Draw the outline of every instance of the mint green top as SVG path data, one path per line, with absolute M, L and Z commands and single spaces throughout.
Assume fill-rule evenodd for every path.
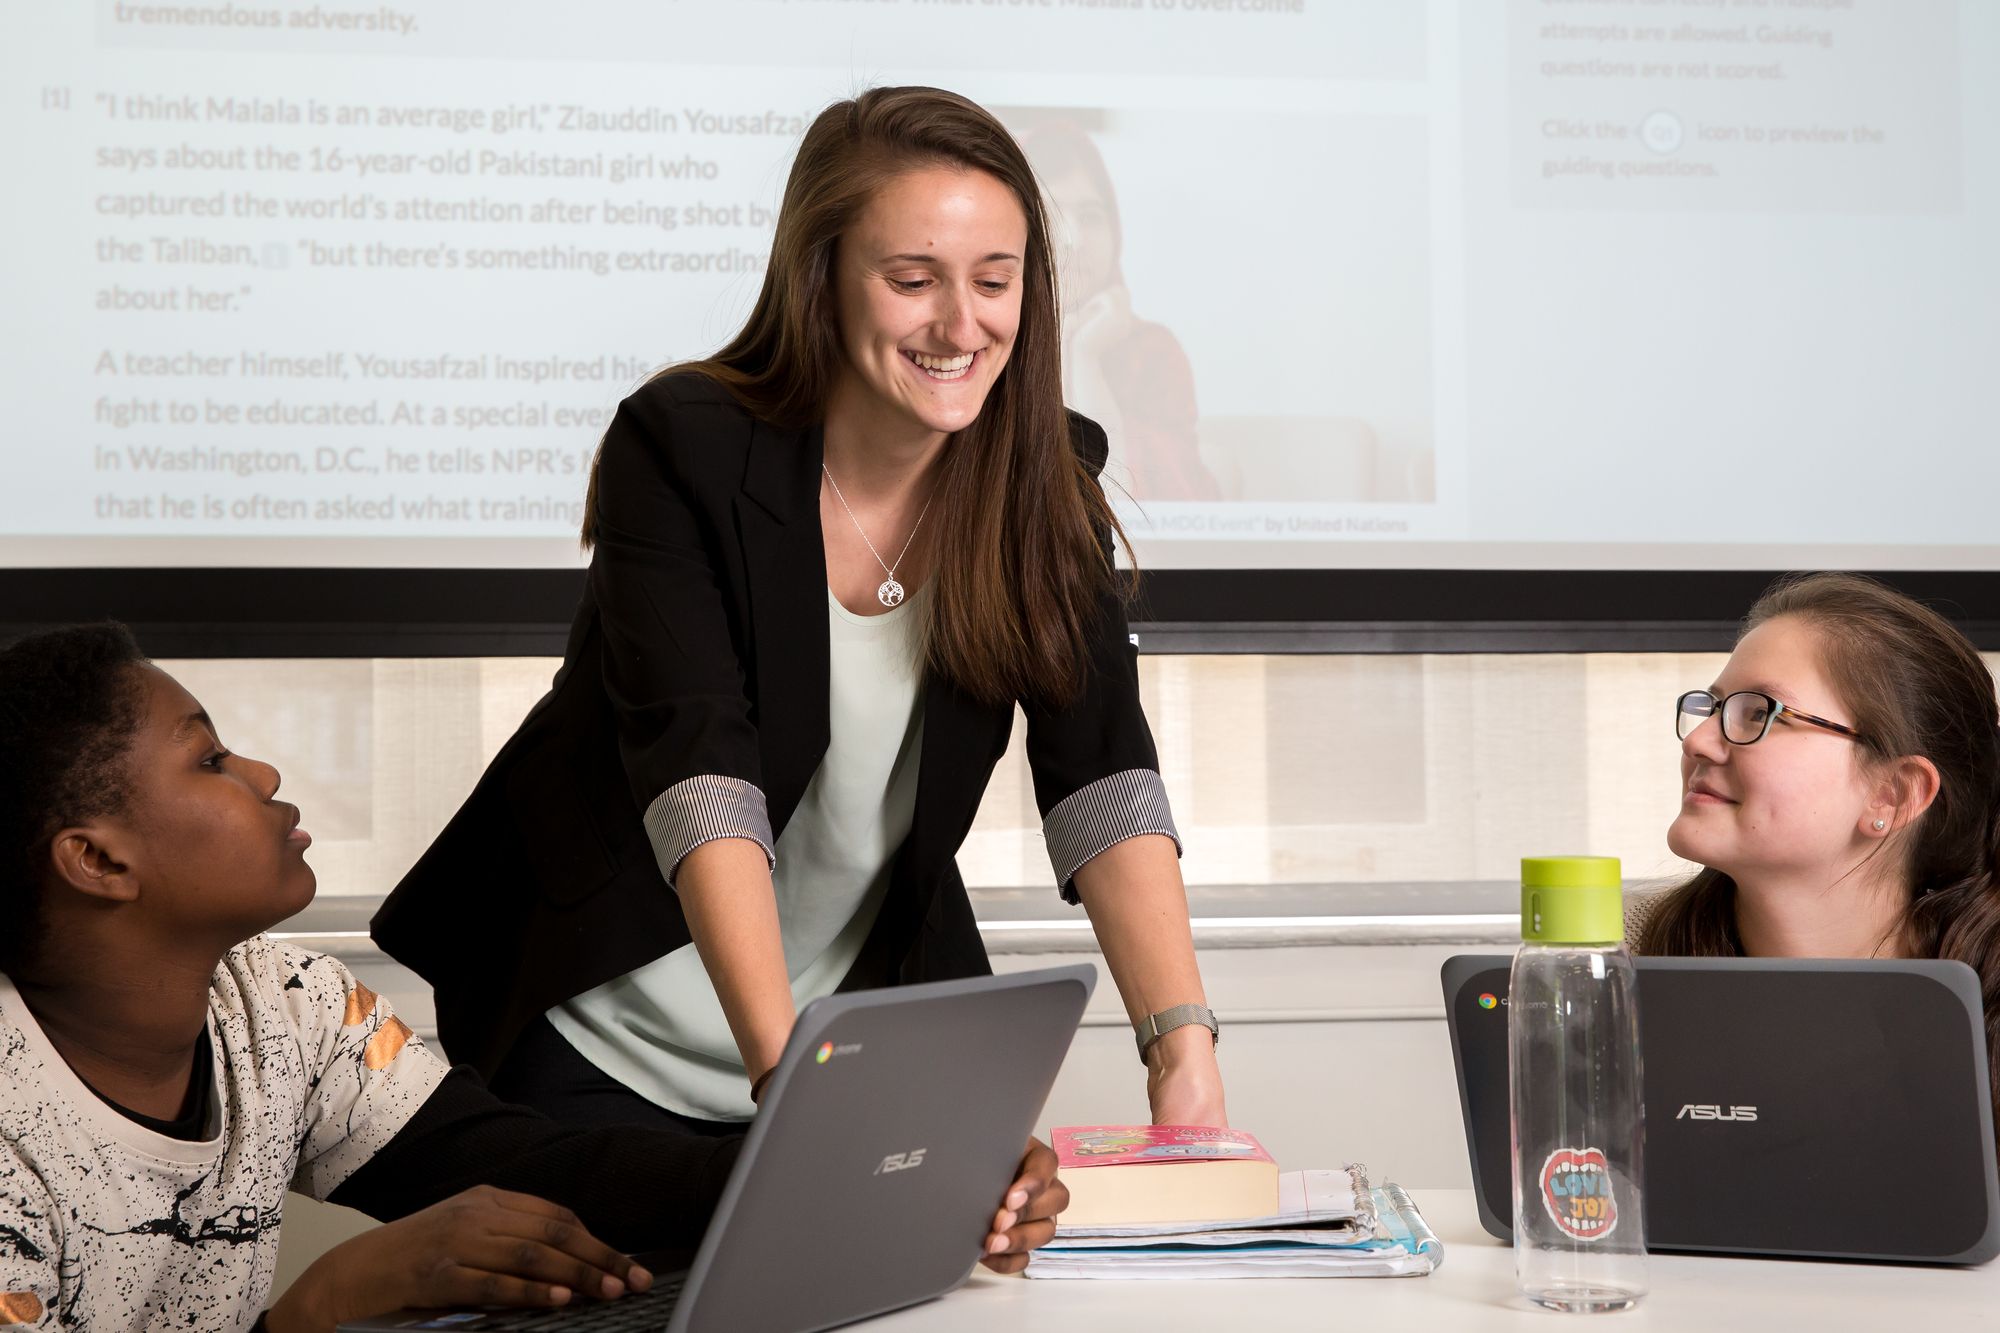
M 1625 935 L 1619 860 L 1611 857 L 1569 856 L 1522 858 L 1521 931 L 1525 943 L 1594 945 L 1620 943 Z
M 908 834 L 913 817 L 923 728 L 917 634 L 928 584 L 896 608 L 878 615 L 856 616 L 829 594 L 829 747 L 776 845 L 773 878 L 784 954 L 797 1006 L 832 993 L 853 965 L 886 896 L 891 861 Z M 693 944 L 548 1010 L 549 1023 L 596 1067 L 655 1104 L 686 1116 L 715 1121 L 749 1120 L 755 1111 L 741 1057 L 711 982 Z

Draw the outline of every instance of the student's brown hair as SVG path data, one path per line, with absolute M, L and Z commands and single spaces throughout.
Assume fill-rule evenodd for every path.
M 1032 170 L 1017 143 L 990 113 L 957 94 L 926 87 L 878 88 L 826 108 L 807 130 L 787 181 L 762 289 L 748 320 L 732 341 L 708 358 L 670 367 L 661 374 L 702 373 L 718 381 L 762 421 L 798 428 L 819 420 L 842 363 L 833 278 L 838 241 L 877 190 L 905 172 L 931 167 L 987 172 L 1012 191 L 1028 222 L 1020 323 L 1011 355 L 975 422 L 954 435 L 943 456 L 931 505 L 936 561 L 926 649 L 929 666 L 987 703 L 1038 697 L 1057 702 L 1073 700 L 1086 678 L 1089 634 L 1115 587 L 1111 537 L 1125 538 L 1121 525 L 1072 448 L 1062 397 L 1056 278 L 1043 202 Z M 597 469 L 593 467 L 582 534 L 587 548 L 597 537 Z
M 1876 581 L 1853 574 L 1824 573 L 1780 579 L 1751 609 L 1743 632 L 1778 618 L 1794 618 L 1817 635 L 1827 673 L 1861 736 L 1868 762 L 1883 763 L 1905 756 L 1927 757 L 1938 769 L 1940 790 L 1928 809 L 1884 844 L 1878 855 L 1901 856 L 1912 892 L 1894 942 L 1907 956 L 1963 960 L 1979 975 L 1983 995 L 1993 1091 L 2000 1102 L 2000 791 L 2000 715 L 1992 676 L 1970 641 L 1939 613 Z M 1734 913 L 1735 884 L 1726 874 L 1708 868 L 1664 896 L 1635 941 L 1644 954 L 1709 956 L 1741 954 Z

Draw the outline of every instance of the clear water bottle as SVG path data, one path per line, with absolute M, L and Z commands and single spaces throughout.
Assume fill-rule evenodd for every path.
M 1643 1213 L 1643 1118 L 1635 968 L 1624 946 L 1619 862 L 1613 857 L 1524 858 L 1522 865 L 1522 946 L 1511 969 L 1508 1015 L 1515 1257 L 1518 1288 L 1532 1301 L 1550 1309 L 1586 1313 L 1631 1309 L 1648 1289 Z

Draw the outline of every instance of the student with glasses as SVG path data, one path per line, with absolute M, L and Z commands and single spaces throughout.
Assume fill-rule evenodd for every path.
M 1704 868 L 1684 885 L 1632 903 L 1626 933 L 1638 952 L 1658 955 L 1951 958 L 1969 963 L 1983 980 L 1989 1041 L 2000 1038 L 2000 723 L 1992 675 L 1968 640 L 1938 613 L 1872 580 L 1848 574 L 1817 574 L 1781 580 L 1757 602 L 1724 669 L 1709 688 L 1685 692 L 1676 703 L 1684 800 L 1667 834 L 1670 849 Z M 2000 1078 L 2000 1049 L 1993 1050 L 1992 1068 Z

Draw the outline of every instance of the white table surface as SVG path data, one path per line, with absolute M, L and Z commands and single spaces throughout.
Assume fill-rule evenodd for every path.
M 1532 1307 L 1513 1290 L 1512 1250 L 1489 1237 L 1478 1223 L 1470 1190 L 1411 1191 L 1419 1209 L 1446 1247 L 1441 1268 L 1420 1278 L 1193 1281 L 1030 1281 L 978 1272 L 966 1285 L 945 1298 L 858 1326 L 874 1333 L 950 1330 L 954 1333 L 1111 1333 L 1128 1329 L 1157 1333 L 1232 1333 L 1236 1330 L 1373 1330 L 1557 1328 L 1569 1317 Z M 1838 1331 L 2000 1328 L 2000 1261 L 1974 1269 L 1654 1254 L 1651 1258 L 1651 1292 L 1636 1310 L 1593 1319 L 1591 1328 L 1696 1330 L 1747 1329 Z

